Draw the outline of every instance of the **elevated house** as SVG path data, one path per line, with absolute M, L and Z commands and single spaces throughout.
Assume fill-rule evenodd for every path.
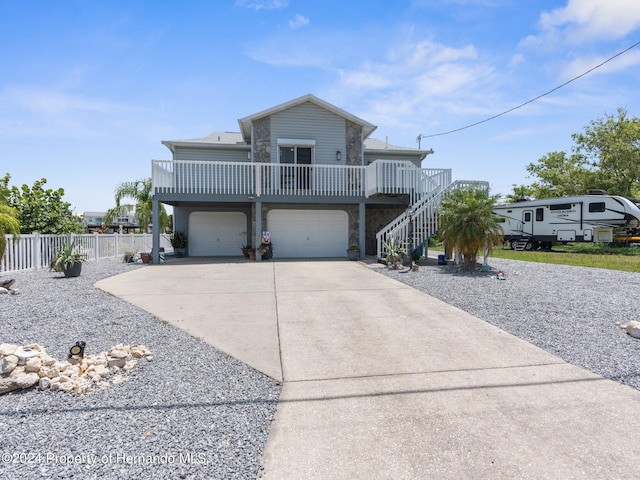
M 262 232 L 270 232 L 274 258 L 346 257 L 348 245 L 358 244 L 361 255 L 383 255 L 384 239 L 393 236 L 412 245 L 422 244 L 437 228 L 436 209 L 442 196 L 451 188 L 476 182 L 452 182 L 450 169 L 422 168 L 422 161 L 434 151 L 395 146 L 370 137 L 377 126 L 309 94 L 238 120 L 240 132 L 215 132 L 203 138 L 162 142 L 171 152 L 172 160 L 154 160 L 152 164 L 154 245 L 159 245 L 159 202 L 173 206 L 175 230 L 184 232 L 188 238 L 187 256 L 239 256 L 243 244 L 260 245 Z M 157 262 L 158 249 L 154 249 L 154 261 Z
M 132 211 L 126 215 L 117 216 L 111 223 L 105 223 L 106 212 L 84 212 L 82 216 L 82 226 L 85 232 L 90 233 L 98 231 L 102 232 L 133 233 L 143 228 L 138 223 Z

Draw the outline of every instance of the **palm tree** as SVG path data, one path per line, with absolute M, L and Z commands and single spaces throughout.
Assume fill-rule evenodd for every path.
M 494 246 L 502 242 L 503 232 L 492 211 L 499 196 L 489 196 L 487 192 L 472 188 L 454 190 L 445 197 L 440 205 L 439 216 L 440 229 L 439 227 L 438 235 L 445 244 L 453 246 L 462 259 L 465 270 L 470 270 L 474 268 L 477 260 L 477 252 L 482 249 L 484 253 L 484 264 L 487 260 L 487 257 Z
M 17 210 L 5 205 L 0 205 L 0 261 L 5 253 L 7 243 L 5 235 L 9 234 L 18 236 L 20 233 L 20 224 L 16 217 L 17 217 Z
M 117 216 L 125 216 L 131 211 L 135 209 L 135 217 L 146 233 L 152 221 L 152 178 L 147 178 L 129 182 L 124 182 L 116 187 L 115 194 L 116 207 L 107 211 L 104 219 L 106 223 L 111 223 Z M 160 203 L 160 231 L 164 231 L 165 227 L 168 225 L 169 219 L 164 206 Z M 121 204 L 122 200 L 128 198 L 134 200 L 136 204 Z

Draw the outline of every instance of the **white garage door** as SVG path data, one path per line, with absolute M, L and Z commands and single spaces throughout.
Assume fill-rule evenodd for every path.
M 268 213 L 267 220 L 268 227 L 271 234 L 275 258 L 346 257 L 346 250 L 348 246 L 348 217 L 346 212 L 338 210 L 272 210 Z
M 193 212 L 189 216 L 188 252 L 190 256 L 234 256 L 241 255 L 240 248 L 244 240 L 240 233 L 246 231 L 247 227 L 246 215 L 241 212 Z

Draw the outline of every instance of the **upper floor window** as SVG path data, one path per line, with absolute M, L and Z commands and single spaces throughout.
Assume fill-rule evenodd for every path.
M 279 162 L 285 164 L 310 165 L 312 162 L 312 147 L 288 146 L 279 146 Z

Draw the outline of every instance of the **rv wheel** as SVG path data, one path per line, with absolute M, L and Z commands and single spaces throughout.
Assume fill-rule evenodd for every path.
M 518 243 L 518 241 L 516 240 L 512 240 L 510 243 L 510 247 L 512 250 L 516 250 Z
M 529 251 L 533 249 L 534 250 L 535 250 L 534 245 L 533 246 L 532 242 L 528 242 L 525 247 L 525 250 Z

